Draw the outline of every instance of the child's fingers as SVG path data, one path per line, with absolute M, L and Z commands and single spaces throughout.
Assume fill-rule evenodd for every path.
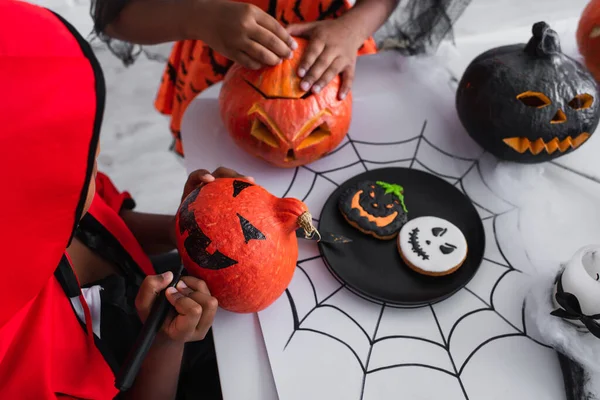
M 291 24 L 287 26 L 286 31 L 289 35 L 301 37 L 302 36 L 306 36 L 314 26 L 315 22 L 311 22 L 307 23 Z
M 182 294 L 175 288 L 170 287 L 166 292 L 166 296 L 168 300 L 174 307 L 178 314 L 172 323 L 174 322 L 179 333 L 186 334 L 190 334 L 194 332 L 200 320 L 203 313 L 203 307 L 191 298 Z
M 220 167 L 212 173 L 215 178 L 242 178 L 247 180 L 253 183 L 256 182 L 254 178 L 249 176 L 245 176 L 232 169 L 224 167 Z
M 316 94 L 323 88 L 340 73 L 345 66 L 346 63 L 344 59 L 338 56 L 329 66 L 315 83 L 313 86 L 313 90 Z
M 179 292 L 191 298 L 197 303 L 201 305 L 203 311 L 196 328 L 195 338 L 200 340 L 203 339 L 212 325 L 218 308 L 218 302 L 216 298 L 212 297 L 208 288 L 205 282 L 196 278 L 190 276 L 186 276 L 178 283 L 177 288 Z
M 192 291 L 196 291 L 205 294 L 209 295 L 211 294 L 206 284 L 203 280 L 196 278 L 192 276 L 183 276 L 179 283 L 183 283 L 182 287 L 180 288 L 184 289 L 183 285 L 184 285 Z
M 246 43 L 246 45 L 244 48 L 244 52 L 255 61 L 263 65 L 276 66 L 281 60 L 281 58 L 277 56 L 277 55 L 260 43 L 251 40 Z
M 275 41 L 272 43 L 267 43 L 261 42 L 268 48 L 283 57 L 290 57 L 292 53 L 298 46 L 297 42 L 293 38 L 292 36 L 277 20 L 266 13 L 262 13 L 257 16 L 256 20 L 259 25 L 275 36 L 271 40 Z M 277 53 L 275 46 L 280 47 L 282 45 L 281 50 L 287 52 L 284 54 Z
M 193 289 L 189 288 L 190 287 L 186 284 L 184 278 L 186 277 L 182 277 L 182 279 L 177 283 L 176 287 L 179 292 L 186 296 L 187 296 L 193 292 Z
M 214 177 L 219 178 L 243 178 L 243 175 L 232 169 L 224 167 L 218 167 L 212 174 Z
M 173 278 L 173 274 L 170 270 L 160 275 L 149 276 L 145 278 L 141 285 L 137 296 L 135 300 L 135 305 L 142 323 L 146 319 L 150 309 L 160 292 L 170 284 Z
M 301 84 L 301 88 L 306 91 L 305 87 L 312 88 L 313 92 L 318 93 L 323 87 L 315 87 L 314 84 L 323 74 L 333 61 L 335 56 L 332 52 L 326 49 L 322 52 L 314 62 L 310 68 L 307 72 Z
M 354 65 L 351 65 L 342 71 L 341 77 L 342 81 L 338 96 L 340 100 L 343 100 L 351 89 L 353 83 L 355 70 Z
M 289 45 L 275 34 L 267 28 L 263 27 L 259 25 L 256 30 L 253 31 L 249 34 L 249 38 L 253 40 L 272 52 L 280 58 L 290 58 L 293 53 Z M 276 21 L 275 25 L 279 25 Z M 286 33 L 284 29 L 284 31 L 287 36 L 287 31 Z
M 300 62 L 299 67 L 297 73 L 303 80 L 301 83 L 301 90 L 309 90 L 312 83 L 313 82 L 308 80 L 309 76 L 307 74 L 312 67 L 315 62 L 325 49 L 325 43 L 319 40 L 315 41 L 311 41 Z
M 211 327 L 214 321 L 218 307 L 218 303 L 217 299 L 213 297 L 207 296 L 207 298 L 202 304 L 203 312 L 196 326 L 196 336 L 198 340 L 203 340 Z
M 196 331 L 195 336 L 196 339 L 203 339 L 212 325 L 218 308 L 218 302 L 216 298 L 211 296 L 208 294 L 198 291 L 194 291 L 188 296 L 202 307 L 202 314 L 195 328 Z
M 197 170 L 193 172 L 189 175 L 184 187 L 182 198 L 182 201 L 195 189 L 202 184 L 214 181 L 215 177 L 211 175 L 209 171 L 202 169 L 201 170 Z
M 261 68 L 262 66 L 260 63 L 254 60 L 248 55 L 245 53 L 240 51 L 240 52 L 236 54 L 235 59 L 236 62 L 245 67 L 252 70 L 257 70 Z
M 192 172 L 188 178 L 188 182 L 192 185 L 198 186 L 199 184 L 211 182 L 215 180 L 215 177 L 208 171 L 204 169 L 200 170 L 199 170 Z

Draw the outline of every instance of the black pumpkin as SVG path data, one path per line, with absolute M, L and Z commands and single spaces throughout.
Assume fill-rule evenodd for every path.
M 404 201 L 403 189 L 400 185 L 377 181 L 361 181 L 344 192 L 340 198 L 340 209 L 345 218 L 362 231 L 381 239 L 390 239 L 396 236 L 399 230 L 407 220 L 407 211 Z
M 525 163 L 536 163 L 550 160 L 571 152 L 588 140 L 598 126 L 598 88 L 592 76 L 581 64 L 562 53 L 558 36 L 544 21 L 533 24 L 533 36 L 527 44 L 518 44 L 494 48 L 476 57 L 467 68 L 459 84 L 456 97 L 456 106 L 459 118 L 470 136 L 486 150 L 501 159 Z

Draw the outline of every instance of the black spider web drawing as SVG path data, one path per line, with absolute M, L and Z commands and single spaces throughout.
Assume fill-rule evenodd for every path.
M 331 269 L 321 255 L 299 260 L 296 266 L 308 281 L 312 289 L 315 305 L 303 316 L 299 315 L 295 301 L 289 289 L 285 292 L 292 313 L 293 329 L 286 342 L 283 351 L 293 340 L 297 332 L 308 332 L 326 337 L 341 344 L 353 354 L 363 374 L 360 399 L 364 398 L 366 384 L 368 377 L 380 371 L 397 368 L 427 368 L 444 373 L 456 379 L 465 399 L 470 400 L 462 380 L 463 372 L 476 353 L 492 342 L 512 337 L 524 337 L 543 347 L 550 348 L 529 335 L 527 331 L 524 303 L 521 309 L 521 327 L 511 321 L 499 311 L 494 303 L 494 295 L 500 283 L 510 274 L 522 274 L 522 271 L 514 267 L 508 259 L 497 237 L 497 220 L 503 216 L 520 210 L 515 205 L 497 195 L 485 181 L 481 168 L 481 159 L 484 154 L 474 158 L 465 158 L 450 154 L 437 146 L 425 136 L 428 121 L 424 121 L 418 135 L 401 141 L 381 143 L 354 140 L 348 135 L 347 140 L 329 155 L 333 155 L 350 147 L 359 159 L 339 167 L 320 171 L 308 165 L 296 168 L 291 182 L 282 197 L 286 197 L 292 188 L 301 169 L 305 169 L 314 175 L 308 191 L 302 200 L 305 201 L 313 190 L 319 177 L 338 187 L 342 184 L 326 174 L 352 167 L 359 166 L 365 171 L 404 162 L 408 168 L 417 168 L 447 180 L 462 191 L 478 209 L 488 214 L 480 219 L 492 223 L 493 238 L 486 238 L 496 244 L 501 258 L 500 262 L 484 256 L 483 260 L 506 270 L 496 280 L 487 298 L 478 294 L 467 286 L 460 290 L 474 297 L 482 306 L 463 314 L 454 322 L 449 332 L 445 335 L 433 304 L 426 306 L 430 311 L 442 339 L 441 343 L 425 338 L 407 335 L 377 336 L 383 314 L 387 308 L 403 308 L 403 307 L 385 303 L 367 297 L 341 281 Z M 375 345 L 383 341 L 396 338 L 409 339 L 424 342 L 442 349 L 447 353 L 452 368 L 448 369 L 422 363 L 404 363 L 392 364 L 370 369 L 371 356 Z M 489 337 L 476 346 L 460 364 L 451 352 L 451 342 L 456 329 L 463 320 L 475 314 L 485 312 L 492 312 L 509 326 L 514 331 Z M 355 349 L 343 340 L 329 333 L 305 326 L 305 322 L 316 310 L 331 309 L 339 313 L 356 325 L 368 341 L 369 349 L 364 362 Z M 363 300 L 376 304 L 379 308 L 377 321 L 373 330 L 369 331 L 347 312 L 335 305 L 326 303 L 342 289 L 346 289 Z M 414 144 L 416 144 L 413 156 L 387 161 L 370 160 L 361 156 L 358 145 L 385 146 Z M 440 155 L 471 164 L 459 177 L 441 173 L 433 169 L 426 160 L 419 156 L 419 149 L 426 145 Z M 320 259 L 328 267 L 331 274 L 340 285 L 319 301 L 313 279 L 302 265 Z M 488 191 L 507 205 L 507 209 L 501 212 L 495 212 L 489 207 L 474 200 L 465 184 L 465 179 L 471 174 L 476 174 Z M 581 174 L 589 179 L 594 179 Z

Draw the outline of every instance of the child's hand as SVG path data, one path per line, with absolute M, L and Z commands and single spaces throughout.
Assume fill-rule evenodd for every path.
M 182 201 L 194 190 L 198 187 L 206 183 L 212 182 L 217 178 L 244 178 L 254 183 L 254 178 L 244 176 L 231 169 L 223 167 L 218 167 L 215 171 L 211 173 L 208 171 L 203 169 L 192 172 L 189 176 L 183 190 Z
M 203 39 L 212 48 L 232 60 L 250 69 L 258 69 L 266 65 L 272 66 L 278 64 L 284 58 L 290 58 L 297 44 L 291 36 L 278 21 L 254 5 L 235 1 L 209 0 L 203 3 L 205 7 L 202 11 L 207 14 L 205 19 L 210 22 Z
M 169 314 L 162 327 L 162 332 L 171 340 L 178 343 L 184 343 L 204 339 L 214 320 L 218 305 L 216 298 L 212 297 L 204 281 L 190 276 L 186 276 L 181 278 L 176 288 L 169 288 L 166 292 L 167 299 L 175 307 L 175 312 Z M 168 286 L 174 277 L 171 271 L 160 275 L 148 276 L 143 282 L 135 301 L 136 307 L 141 320 L 145 321 L 154 302 L 161 290 Z
M 309 44 L 299 65 L 298 74 L 303 79 L 301 83 L 302 90 L 308 90 L 312 88 L 313 93 L 317 93 L 341 72 L 342 81 L 338 96 L 340 100 L 346 96 L 352 85 L 354 74 L 357 52 L 364 40 L 361 35 L 349 28 L 343 21 L 338 19 L 290 25 L 286 30 L 293 36 L 309 38 Z

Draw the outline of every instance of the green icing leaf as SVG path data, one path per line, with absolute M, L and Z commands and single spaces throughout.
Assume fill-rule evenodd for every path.
M 404 191 L 403 187 L 397 184 L 391 184 L 381 181 L 376 181 L 376 184 L 385 189 L 385 194 L 391 194 L 397 197 L 400 201 L 404 212 L 408 212 L 404 202 L 403 189 Z

